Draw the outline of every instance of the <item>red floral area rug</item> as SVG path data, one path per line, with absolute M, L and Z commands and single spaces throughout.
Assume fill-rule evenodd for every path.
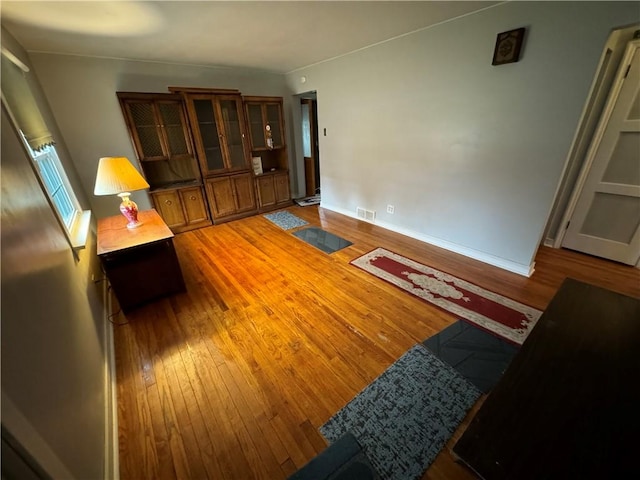
M 382 248 L 378 248 L 350 262 L 352 264 L 384 280 L 481 328 L 518 345 L 522 344 L 542 313 L 538 310 L 443 272 L 427 266 Z

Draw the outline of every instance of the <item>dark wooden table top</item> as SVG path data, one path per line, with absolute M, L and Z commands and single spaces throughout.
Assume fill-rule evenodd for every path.
M 455 454 L 484 479 L 616 479 L 639 478 L 640 472 L 640 300 L 571 279 L 567 278 L 499 382 L 453 449 Z

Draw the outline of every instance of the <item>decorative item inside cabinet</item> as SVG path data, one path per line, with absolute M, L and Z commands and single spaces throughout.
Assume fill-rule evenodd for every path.
M 283 97 L 243 96 L 249 134 L 249 140 L 252 158 L 261 157 L 262 171 L 266 173 L 280 170 L 288 171 L 288 156 L 285 139 L 285 128 L 283 112 Z
M 252 158 L 259 157 L 261 160 L 263 174 L 264 173 L 279 171 L 287 171 L 287 164 L 288 160 L 286 147 L 285 149 L 270 150 L 256 151 L 252 151 Z

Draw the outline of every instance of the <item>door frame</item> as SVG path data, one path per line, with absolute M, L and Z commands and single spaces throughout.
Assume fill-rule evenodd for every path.
M 307 157 L 303 154 L 305 182 L 305 196 L 309 197 L 317 194 L 320 190 L 319 155 L 318 137 L 317 116 L 317 99 L 303 96 L 300 100 L 301 106 L 305 104 L 308 105 L 310 130 L 310 144 L 311 156 Z M 309 189 L 310 184 L 314 187 L 310 193 Z M 307 169 L 308 163 L 311 163 L 311 168 Z M 304 145 L 304 137 L 303 142 Z
M 565 248 L 575 248 L 580 251 L 583 250 L 574 244 L 581 242 L 574 236 L 580 233 L 575 229 L 581 227 L 584 221 L 584 217 L 580 216 L 580 212 L 584 212 L 585 205 L 583 195 L 586 186 L 588 195 L 595 179 L 591 177 L 591 173 L 594 168 L 599 169 L 603 164 L 594 165 L 603 147 L 602 141 L 609 132 L 611 118 L 617 109 L 627 107 L 628 103 L 620 103 L 620 96 L 625 86 L 635 88 L 631 102 L 638 96 L 637 83 L 637 75 L 631 85 L 626 83 L 633 61 L 639 61 L 635 56 L 640 54 L 640 38 L 627 42 L 625 51 L 616 74 L 615 79 L 608 96 L 607 101 L 590 144 L 585 159 L 583 167 L 570 200 L 570 208 L 565 213 L 563 220 L 566 220 L 562 243 L 563 249 L 567 234 L 571 231 L 574 245 Z M 635 257 L 635 248 L 633 258 L 635 262 L 629 265 L 640 265 L 640 258 Z M 586 253 L 592 247 L 582 247 Z M 624 264 L 629 260 L 617 259 Z M 629 90 L 624 90 L 628 100 Z M 578 220 L 579 224 L 568 225 Z M 593 249 L 591 254 L 598 255 Z M 605 165 L 602 174 L 607 170 Z M 637 240 L 637 232 L 633 237 Z M 632 240 L 629 246 L 636 241 Z M 578 212 L 578 218 L 574 218 Z M 638 189 L 634 184 L 633 188 Z M 634 118 L 634 122 L 639 121 Z
M 293 133 L 294 142 L 292 171 L 290 172 L 295 179 L 292 182 L 296 191 L 292 191 L 291 195 L 294 199 L 304 197 L 306 189 L 305 178 L 305 164 L 302 143 L 302 127 L 301 100 L 304 98 L 312 98 L 316 100 L 316 115 L 318 115 L 319 101 L 319 96 L 317 90 L 313 90 L 297 94 L 291 95 L 291 129 Z M 320 154 L 319 156 L 320 145 L 319 124 L 316 120 L 316 135 L 318 148 L 315 152 L 317 159 L 317 163 L 321 175 Z
M 617 102 L 610 99 L 617 99 L 622 88 L 626 74 L 624 73 L 630 66 L 631 61 L 636 53 L 640 50 L 640 39 L 636 39 L 628 42 L 618 68 L 605 105 L 592 138 L 582 167 L 563 217 L 561 223 L 563 227 L 556 240 L 561 248 L 570 222 L 574 214 L 579 199 L 581 195 L 590 172 L 601 142 L 603 136 Z
M 606 42 L 595 73 L 569 152 L 562 175 L 562 179 L 556 191 L 554 202 L 547 221 L 547 225 L 543 239 L 545 245 L 555 248 L 561 248 L 567 228 L 567 223 L 573 214 L 577 200 L 589 170 L 586 166 L 586 157 L 609 96 L 627 45 L 633 38 L 636 31 L 640 29 L 640 23 L 634 24 L 613 29 Z

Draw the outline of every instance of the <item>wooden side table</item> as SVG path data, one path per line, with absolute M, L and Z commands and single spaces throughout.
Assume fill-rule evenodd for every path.
M 126 220 L 122 215 L 105 218 L 98 221 L 97 239 L 97 252 L 110 283 L 121 307 L 125 313 L 154 299 L 186 290 L 180 266 L 173 243 L 173 234 L 157 212 L 153 209 L 139 212 L 138 218 L 143 224 L 135 229 L 127 229 Z

